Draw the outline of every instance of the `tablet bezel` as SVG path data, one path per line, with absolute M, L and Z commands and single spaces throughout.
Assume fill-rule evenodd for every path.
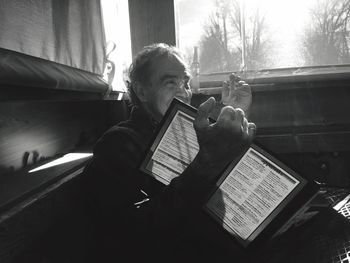
M 305 204 L 318 192 L 318 188 L 313 184 L 309 182 L 299 174 L 291 169 L 273 156 L 264 149 L 255 141 L 239 158 L 237 158 L 229 164 L 218 181 L 215 188 L 209 196 L 203 207 L 206 212 L 209 213 L 216 222 L 222 225 L 226 232 L 233 237 L 241 245 L 246 248 L 256 246 L 257 244 L 265 241 L 274 235 L 278 230 L 281 227 Z M 246 240 L 242 238 L 227 225 L 214 213 L 207 207 L 207 203 L 223 182 L 232 170 L 238 163 L 244 155 L 250 148 L 252 148 L 264 156 L 280 168 L 294 177 L 301 182 L 298 186 L 289 193 L 281 202 L 248 237 Z
M 148 149 L 144 158 L 140 165 L 140 170 L 149 175 L 153 177 L 162 183 L 166 185 L 171 183 L 160 176 L 147 169 L 147 165 L 152 159 L 152 157 L 163 138 L 170 125 L 178 111 L 181 111 L 190 116 L 194 118 L 197 113 L 197 109 L 183 102 L 176 98 L 174 98 L 155 132 L 150 144 L 147 149 Z M 214 120 L 209 120 L 212 122 Z

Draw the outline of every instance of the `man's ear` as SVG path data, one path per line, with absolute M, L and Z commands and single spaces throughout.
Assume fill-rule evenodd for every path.
M 133 84 L 134 91 L 136 95 L 141 102 L 143 102 L 147 101 L 146 91 L 146 87 L 139 82 L 135 82 L 134 86 Z

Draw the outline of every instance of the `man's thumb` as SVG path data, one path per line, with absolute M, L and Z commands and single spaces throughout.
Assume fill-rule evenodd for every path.
M 210 113 L 214 110 L 215 106 L 215 99 L 214 97 L 210 97 L 207 101 L 203 102 L 198 108 L 197 117 L 196 115 L 195 124 L 198 128 L 199 127 L 207 126 L 209 124 L 209 120 L 208 120 Z

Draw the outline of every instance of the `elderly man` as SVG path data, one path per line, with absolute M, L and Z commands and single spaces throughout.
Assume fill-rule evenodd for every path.
M 134 59 L 129 72 L 130 82 L 129 89 L 133 107 L 130 119 L 113 127 L 104 134 L 94 148 L 94 158 L 87 171 L 87 187 L 96 230 L 96 241 L 98 249 L 97 260 L 101 261 L 113 258 L 122 262 L 132 262 L 137 260 L 170 261 L 208 259 L 209 256 L 220 252 L 206 248 L 222 239 L 214 222 L 207 221 L 208 216 L 203 213 L 201 208 L 205 199 L 213 188 L 220 173 L 228 163 L 240 154 L 251 143 L 256 126 L 246 120 L 245 113 L 249 108 L 251 101 L 250 87 L 242 81 L 236 82 L 233 78 L 224 84 L 222 101 L 226 106 L 222 108 L 215 124 L 209 124 L 208 117 L 218 108 L 214 98 L 210 98 L 200 106 L 194 124 L 200 148 L 196 157 L 186 170 L 166 187 L 151 177 L 140 172 L 139 168 L 156 127 L 175 97 L 189 104 L 191 98 L 190 81 L 190 74 L 180 52 L 174 47 L 163 44 L 155 44 L 144 48 Z M 225 243 L 226 249 L 230 250 L 230 246 Z

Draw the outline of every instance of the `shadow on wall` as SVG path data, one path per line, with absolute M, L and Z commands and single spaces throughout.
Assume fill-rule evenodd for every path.
M 126 108 L 113 105 L 113 104 L 122 102 L 104 101 L 32 101 L 28 102 L 6 102 L 0 104 L 0 176 L 8 175 L 20 169 L 38 162 L 76 150 L 91 150 L 93 144 L 102 134 L 108 128 L 109 128 L 118 117 L 111 116 L 112 111 L 116 111 L 120 110 L 121 116 L 126 116 L 122 111 Z

